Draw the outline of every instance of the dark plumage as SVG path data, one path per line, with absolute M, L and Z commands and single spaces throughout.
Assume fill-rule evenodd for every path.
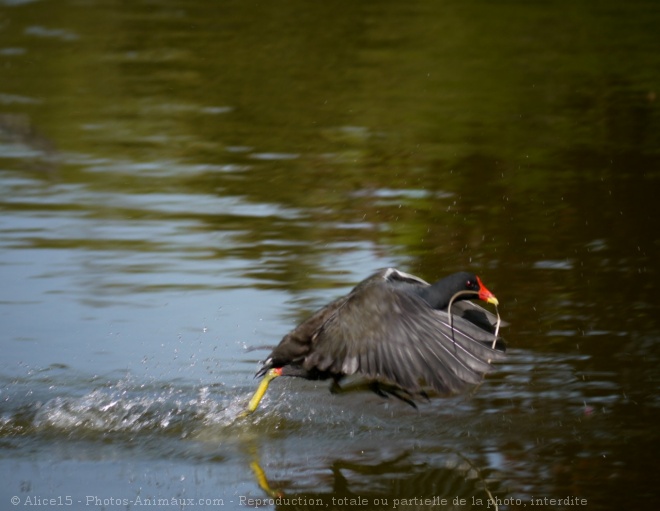
M 414 398 L 425 395 L 424 388 L 430 388 L 441 393 L 453 393 L 480 382 L 484 373 L 491 370 L 490 361 L 504 359 L 504 344 L 499 337 L 494 349 L 496 316 L 468 300 L 478 298 L 497 305 L 497 300 L 485 287 L 476 275 L 466 272 L 453 274 L 431 285 L 419 278 L 392 268 L 379 271 L 358 284 L 348 295 L 339 298 L 322 308 L 286 335 L 266 360 L 256 376 L 266 376 L 248 407 L 247 414 L 255 410 L 270 380 L 281 375 L 317 379 L 331 378 L 337 383 L 345 376 L 358 374 L 378 384 L 374 389 L 380 393 L 384 390 L 411 403 Z M 453 298 L 450 318 L 447 309 Z

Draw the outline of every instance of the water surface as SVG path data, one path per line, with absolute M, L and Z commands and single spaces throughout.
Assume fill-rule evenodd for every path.
M 0 1 L 0 305 L 3 354 L 0 365 L 0 503 L 132 510 L 154 502 L 161 508 L 404 509 L 643 509 L 656 503 L 659 336 L 658 303 L 660 132 L 657 98 L 660 68 L 657 38 L 660 11 L 653 1 L 573 3 L 382 1 L 246 5 L 242 2 L 9 1 Z M 378 268 L 392 265 L 430 280 L 461 269 L 475 270 L 500 299 L 500 312 L 508 322 L 509 358 L 473 392 L 412 407 L 367 393 L 330 394 L 325 383 L 276 380 L 260 410 L 248 420 L 237 417 L 256 385 L 253 375 L 268 349 L 298 322 Z

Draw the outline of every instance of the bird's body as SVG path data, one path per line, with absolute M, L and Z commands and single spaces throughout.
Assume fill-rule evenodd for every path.
M 285 336 L 265 361 L 257 376 L 267 375 L 248 408 L 248 414 L 256 408 L 270 380 L 277 376 L 297 376 L 309 379 L 332 379 L 337 383 L 344 377 L 356 374 L 394 390 L 389 392 L 411 403 L 413 398 L 426 395 L 425 388 L 445 394 L 456 392 L 481 381 L 483 374 L 491 370 L 490 361 L 503 359 L 503 341 L 496 342 L 496 316 L 468 300 L 476 297 L 497 305 L 497 301 L 476 275 L 465 272 L 456 273 L 431 285 L 419 278 L 392 268 L 379 271 L 361 282 L 348 294 L 323 307 Z

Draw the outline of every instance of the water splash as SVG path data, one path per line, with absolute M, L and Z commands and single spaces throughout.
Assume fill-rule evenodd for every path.
M 232 390 L 228 392 L 221 386 L 175 386 L 171 384 L 146 384 L 134 382 L 128 379 L 107 383 L 81 394 L 72 388 L 55 385 L 50 386 L 57 395 L 35 396 L 23 389 L 29 382 L 16 382 L 1 390 L 5 397 L 0 414 L 0 438 L 41 437 L 97 440 L 100 436 L 105 441 L 133 440 L 137 435 L 162 435 L 184 439 L 200 437 L 200 433 L 208 429 L 228 435 L 239 426 L 238 416 L 249 396 L 249 391 Z

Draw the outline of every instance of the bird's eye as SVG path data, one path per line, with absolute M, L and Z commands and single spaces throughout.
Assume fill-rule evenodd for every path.
M 471 290 L 479 290 L 480 287 L 477 282 L 470 279 L 466 281 L 466 289 Z

